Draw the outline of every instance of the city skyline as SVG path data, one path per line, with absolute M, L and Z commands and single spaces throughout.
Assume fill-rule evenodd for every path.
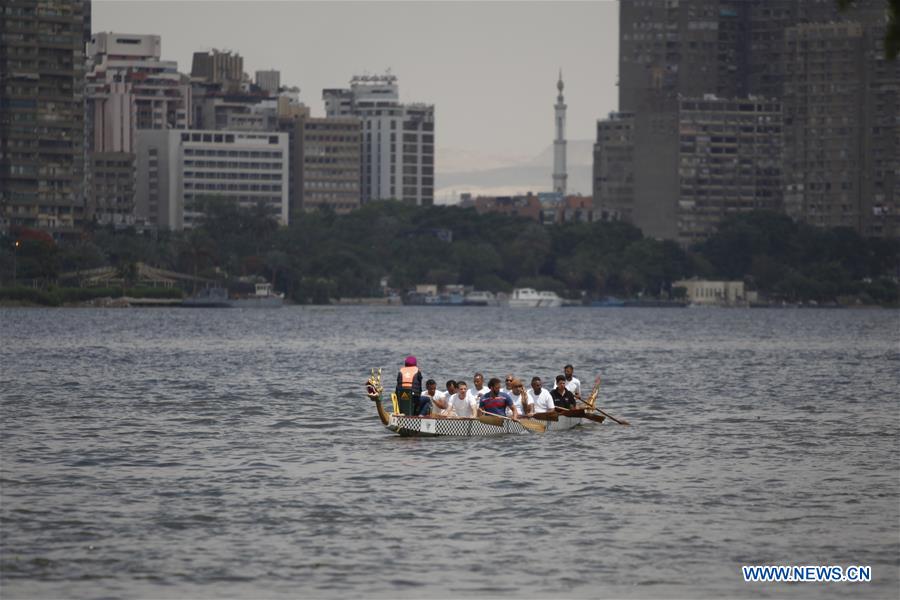
M 301 98 L 315 116 L 324 116 L 323 88 L 344 87 L 354 75 L 383 73 L 388 69 L 399 78 L 401 101 L 435 104 L 437 171 L 445 173 L 519 164 L 532 160 L 554 142 L 553 107 L 559 68 L 565 78 L 569 140 L 591 140 L 597 120 L 617 107 L 618 11 L 617 2 L 330 2 L 170 2 L 163 0 L 118 2 L 94 1 L 92 31 L 161 35 L 163 60 L 177 60 L 179 71 L 189 73 L 192 52 L 213 48 L 233 50 L 244 58 L 244 70 L 252 77 L 256 70 L 279 69 L 282 85 L 301 87 Z M 548 163 L 546 188 L 550 189 L 552 163 Z

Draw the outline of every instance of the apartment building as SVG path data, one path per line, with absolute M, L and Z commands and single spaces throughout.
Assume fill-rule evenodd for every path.
M 231 202 L 245 208 L 254 208 L 261 203 L 279 224 L 289 223 L 288 184 L 288 137 L 286 133 L 264 132 L 240 132 L 197 130 L 140 130 L 137 139 L 137 211 L 139 216 L 163 229 L 180 230 L 193 228 L 202 222 L 204 202 Z

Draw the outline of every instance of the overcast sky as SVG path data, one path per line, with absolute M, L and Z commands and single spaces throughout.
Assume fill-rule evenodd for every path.
M 401 102 L 427 102 L 436 105 L 436 145 L 449 157 L 519 157 L 530 158 L 540 153 L 553 139 L 553 111 L 558 70 L 563 68 L 569 139 L 593 139 L 596 120 L 616 108 L 618 9 L 615 1 L 571 2 L 455 2 L 233 1 L 94 0 L 92 30 L 161 35 L 163 59 L 177 60 L 181 72 L 189 73 L 192 52 L 214 48 L 235 50 L 244 57 L 244 69 L 252 77 L 256 69 L 280 69 L 282 84 L 301 87 L 301 100 L 311 107 L 314 116 L 325 116 L 320 90 L 327 87 L 346 87 L 353 74 L 382 73 L 388 68 L 399 78 Z

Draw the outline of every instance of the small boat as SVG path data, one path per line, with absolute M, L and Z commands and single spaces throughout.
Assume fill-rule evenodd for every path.
M 569 411 L 571 415 L 553 413 L 541 415 L 545 418 L 523 418 L 518 420 L 492 415 L 484 415 L 480 417 L 420 417 L 401 414 L 397 408 L 396 396 L 392 394 L 394 410 L 390 415 L 385 409 L 382 400 L 383 391 L 380 370 L 376 373 L 374 369 L 366 384 L 368 398 L 374 402 L 381 422 L 390 431 L 404 437 L 484 437 L 514 434 L 539 433 L 571 429 L 583 423 L 584 411 Z M 591 415 L 592 420 L 599 421 L 604 419 Z
M 274 292 L 271 283 L 255 283 L 255 294 L 242 295 L 234 297 L 229 300 L 229 305 L 233 308 L 277 308 L 283 306 L 284 300 L 284 294 Z
M 462 294 L 454 292 L 450 292 L 437 295 L 426 295 L 424 298 L 424 305 L 429 306 L 462 306 L 464 303 L 464 297 Z
M 498 306 L 499 303 L 495 295 L 489 291 L 473 291 L 466 294 L 464 301 L 464 305 L 469 306 Z
M 225 287 L 209 287 L 205 288 L 195 295 L 183 300 L 180 306 L 192 308 L 274 308 L 283 306 L 284 294 L 273 293 L 271 283 L 256 283 L 255 288 L 255 294 L 250 294 L 231 297 Z
M 208 287 L 203 289 L 198 293 L 193 296 L 186 298 L 182 301 L 181 306 L 191 308 L 226 308 L 230 307 L 227 288 L 219 287 Z
M 610 296 L 602 299 L 594 300 L 590 303 L 590 307 L 621 307 L 625 306 L 625 301 L 621 299 L 614 297 Z
M 516 308 L 525 307 L 540 307 L 542 308 L 547 307 L 552 308 L 561 307 L 563 303 L 561 298 L 554 291 L 538 291 L 531 288 L 516 288 L 506 301 L 508 306 Z

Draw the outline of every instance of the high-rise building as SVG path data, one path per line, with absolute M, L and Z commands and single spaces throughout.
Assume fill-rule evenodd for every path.
M 719 0 L 621 0 L 620 4 L 619 112 L 639 111 L 647 100 L 648 93 L 661 94 L 671 97 L 699 95 L 720 92 L 717 80 L 719 51 Z
M 684 244 L 701 240 L 713 232 L 722 219 L 732 214 L 758 209 L 779 210 L 781 206 L 782 124 L 781 106 L 778 102 L 754 98 L 721 99 L 709 94 L 701 98 L 681 98 L 674 111 L 646 112 L 637 120 L 631 113 L 612 113 L 608 119 L 598 122 L 598 140 L 595 146 L 595 211 L 602 220 L 622 220 L 635 224 L 648 236 L 676 240 Z
M 261 89 L 271 95 L 277 94 L 280 88 L 280 71 L 276 70 L 257 70 L 255 73 L 255 84 Z
M 860 0 L 843 12 L 830 0 L 622 0 L 620 7 L 620 77 L 619 112 L 630 116 L 600 121 L 595 149 L 595 200 L 600 218 L 627 218 L 651 235 L 689 241 L 709 233 L 717 215 L 758 207 L 787 211 L 795 218 L 822 226 L 846 225 L 871 235 L 899 235 L 898 166 L 900 63 L 884 62 L 882 40 L 887 19 L 882 0 Z M 709 152 L 729 153 L 728 144 L 717 146 L 715 139 L 736 138 L 738 150 L 760 163 L 752 179 L 753 201 L 748 196 L 742 158 L 716 201 L 706 194 L 716 192 L 698 179 L 688 182 L 686 160 L 703 162 L 701 156 L 684 152 L 685 128 L 689 122 L 711 126 Z M 742 119 L 758 119 L 754 132 L 733 129 Z M 692 104 L 709 106 L 708 114 L 688 116 Z M 737 114 L 727 106 L 755 106 L 749 114 Z M 771 166 L 777 155 L 783 156 L 784 165 Z M 692 186 L 699 186 L 691 201 Z
M 553 191 L 559 194 L 565 195 L 567 183 L 566 154 L 566 141 L 565 134 L 566 112 L 566 106 L 563 95 L 564 85 L 562 78 L 562 73 L 560 69 L 559 78 L 557 84 L 558 91 L 557 102 L 554 107 L 555 115 L 555 124 L 556 136 L 554 142 L 554 160 L 553 183 Z
M 292 220 L 303 212 L 327 208 L 338 214 L 344 214 L 360 207 L 361 123 L 357 117 L 323 118 L 311 118 L 307 112 L 291 115 L 281 120 L 281 130 L 289 133 L 290 155 L 290 211 Z
M 129 225 L 135 222 L 134 199 L 134 146 L 138 129 L 184 129 L 189 126 L 191 89 L 188 78 L 177 71 L 177 62 L 161 60 L 161 38 L 156 35 L 141 35 L 101 32 L 93 35 L 87 46 L 86 105 L 88 164 L 88 216 L 98 223 L 107 224 Z M 126 163 L 132 165 L 130 179 L 124 175 Z
M 288 224 L 288 142 L 286 133 L 183 130 L 139 130 L 137 138 L 137 215 L 163 229 L 181 230 L 194 228 L 202 221 L 204 202 L 231 202 L 245 208 L 253 208 L 262 203 L 273 218 L 282 224 Z
M 598 220 L 620 220 L 634 224 L 634 113 L 609 113 L 608 119 L 597 121 L 597 131 L 593 157 L 593 181 L 595 212 Z
M 90 2 L 54 0 L 8 0 L 3 3 L 0 24 L 0 172 L 0 230 L 20 226 L 44 229 L 59 235 L 75 234 L 84 221 L 84 161 L 84 31 L 89 28 Z
M 94 134 L 90 146 L 97 151 L 130 151 L 135 129 L 183 129 L 190 126 L 190 110 L 191 88 L 187 77 L 178 72 L 176 61 L 161 60 L 161 38 L 157 35 L 139 35 L 102 32 L 93 35 L 87 47 L 88 58 L 87 91 L 89 110 L 93 123 Z
M 425 104 L 400 104 L 397 77 L 391 75 L 378 76 L 357 76 L 351 80 L 349 89 L 326 89 L 322 91 L 328 118 L 358 117 L 362 124 L 362 159 L 361 190 L 363 203 L 375 200 L 395 199 L 418 205 L 432 205 L 434 196 L 434 106 Z
M 794 218 L 822 227 L 850 227 L 865 235 L 900 236 L 900 97 L 900 64 L 885 60 L 883 49 L 883 14 L 873 14 L 860 11 L 852 16 L 860 20 L 803 24 L 786 29 L 786 50 L 784 56 L 784 84 L 786 172 L 785 210 Z
M 243 59 L 239 54 L 228 51 L 212 50 L 193 53 L 191 77 L 204 82 L 221 86 L 226 91 L 235 91 L 239 89 L 243 80 Z

